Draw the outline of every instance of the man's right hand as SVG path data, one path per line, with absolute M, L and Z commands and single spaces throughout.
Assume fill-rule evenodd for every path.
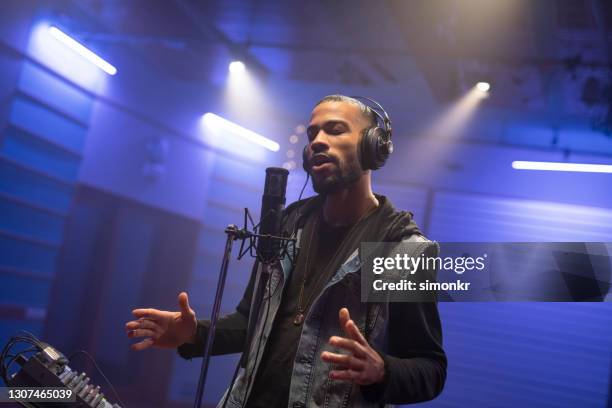
M 154 309 L 136 309 L 131 312 L 137 320 L 131 321 L 126 323 L 125 327 L 129 338 L 140 338 L 144 337 L 144 339 L 132 345 L 131 348 L 138 351 L 146 349 L 153 346 L 164 348 L 175 348 L 185 343 L 195 343 L 197 322 L 195 312 L 189 307 L 188 296 L 186 292 L 181 292 L 178 297 L 180 311 L 173 312 Z

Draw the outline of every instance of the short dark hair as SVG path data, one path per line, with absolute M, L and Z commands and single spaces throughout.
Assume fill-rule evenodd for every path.
M 336 94 L 326 96 L 320 100 L 316 103 L 315 107 L 323 103 L 328 102 L 344 102 L 353 104 L 359 107 L 361 111 L 363 116 L 368 122 L 370 126 L 377 126 L 379 125 L 377 116 L 371 108 L 359 100 L 345 95 Z

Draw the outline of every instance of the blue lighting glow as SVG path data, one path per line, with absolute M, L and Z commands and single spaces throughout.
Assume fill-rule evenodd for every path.
M 49 34 L 80 55 L 84 58 L 98 67 L 108 74 L 113 75 L 117 74 L 117 69 L 112 65 L 77 41 L 65 33 L 55 26 L 50 26 L 48 29 Z
M 215 130 L 220 130 L 228 132 L 228 134 L 232 134 L 256 144 L 274 152 L 278 151 L 280 147 L 278 143 L 232 122 L 217 115 L 209 112 L 203 115 L 203 120 L 206 125 L 207 126 Z
M 522 170 L 534 170 L 555 171 L 578 172 L 603 173 L 612 173 L 612 165 L 592 164 L 571 163 L 557 162 L 519 161 L 512 161 L 512 168 Z

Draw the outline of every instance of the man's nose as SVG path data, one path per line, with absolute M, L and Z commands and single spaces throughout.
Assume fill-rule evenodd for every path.
M 313 153 L 314 154 L 325 151 L 329 149 L 329 144 L 327 138 L 327 136 L 323 130 L 321 130 L 310 143 L 310 148 L 312 149 Z

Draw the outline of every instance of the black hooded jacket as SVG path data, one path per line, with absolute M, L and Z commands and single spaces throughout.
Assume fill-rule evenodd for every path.
M 385 377 L 383 383 L 360 387 L 365 399 L 383 404 L 405 404 L 433 399 L 441 392 L 445 382 L 447 361 L 442 345 L 442 332 L 436 302 L 404 302 L 400 303 L 389 303 L 389 323 L 385 346 L 377 350 L 385 362 Z M 378 208 L 350 229 L 342 240 L 342 244 L 333 255 L 329 254 L 320 269 L 323 276 L 322 284 L 362 242 L 398 242 L 415 234 L 422 235 L 409 212 L 397 211 L 385 196 L 376 195 L 380 204 Z M 256 377 L 254 386 L 261 385 L 254 392 L 254 401 L 249 398 L 249 406 L 256 402 L 255 406 L 281 406 L 286 404 L 296 337 L 284 334 L 286 330 L 277 330 L 278 336 L 283 336 L 272 350 L 263 355 L 269 361 L 268 370 L 258 374 L 260 382 Z M 216 335 L 213 347 L 213 354 L 226 354 L 244 351 L 247 335 L 247 327 L 255 274 L 253 274 L 243 297 L 235 312 L 221 318 L 217 324 Z M 303 236 L 313 236 L 308 233 L 309 224 L 320 213 L 323 201 L 320 195 L 291 204 L 286 210 L 285 227 L 290 232 L 296 224 L 304 227 Z M 208 321 L 198 321 L 198 345 L 186 344 L 179 348 L 179 354 L 185 358 L 202 355 L 203 343 L 207 335 Z M 299 275 L 302 268 L 299 257 L 293 274 Z M 287 301 L 295 303 L 295 291 L 291 295 L 285 294 Z M 266 383 L 275 385 L 270 389 L 272 396 L 267 396 L 268 389 L 262 389 Z M 277 362 L 282 354 L 285 349 L 288 357 L 281 363 Z M 295 304 L 287 304 L 286 308 L 294 310 Z M 275 320 L 275 327 L 285 324 Z M 321 290 L 321 285 L 311 290 Z M 305 242 L 307 252 L 309 243 Z

